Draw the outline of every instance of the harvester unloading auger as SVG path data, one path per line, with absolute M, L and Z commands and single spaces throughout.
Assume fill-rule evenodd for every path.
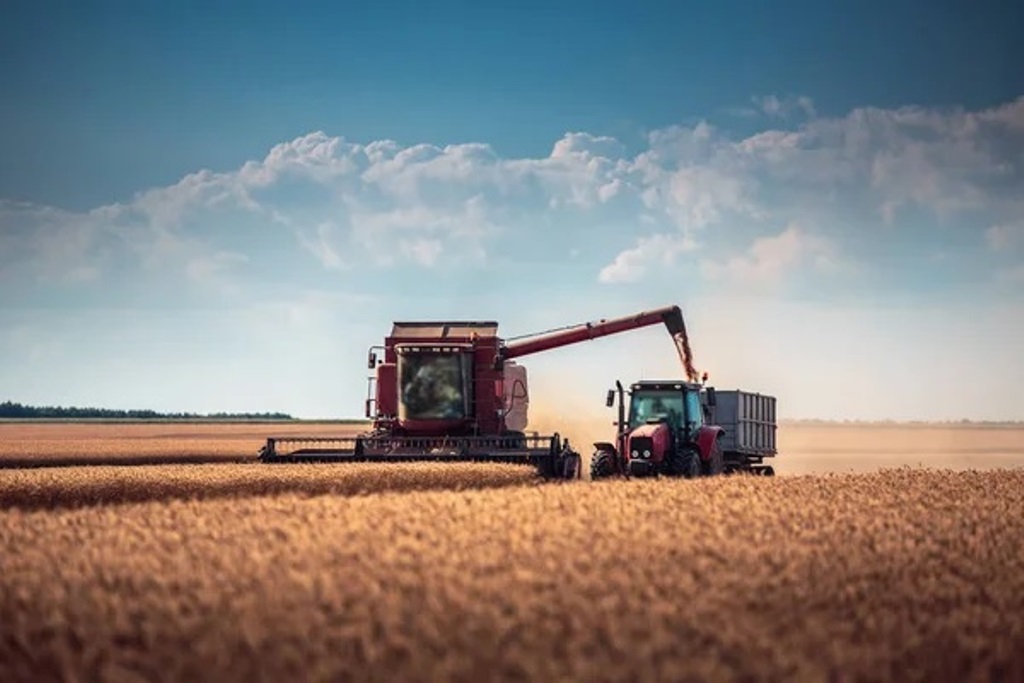
M 459 321 L 395 322 L 383 345 L 370 347 L 368 365 L 376 373 L 371 377 L 365 413 L 374 423 L 365 434 L 344 437 L 294 436 L 268 438 L 258 457 L 265 462 L 336 461 L 407 461 L 508 462 L 534 465 L 544 478 L 578 478 L 581 473 L 580 455 L 557 432 L 549 435 L 526 434 L 528 398 L 526 368 L 514 362 L 516 358 L 593 339 L 663 323 L 674 340 L 688 378 L 696 382 L 682 311 L 676 305 L 619 318 L 590 322 L 506 341 L 497 336 L 498 323 Z

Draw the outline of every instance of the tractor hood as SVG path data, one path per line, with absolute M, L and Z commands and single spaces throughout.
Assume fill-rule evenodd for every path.
M 625 456 L 629 460 L 639 459 L 653 463 L 660 463 L 666 455 L 671 444 L 671 432 L 669 426 L 665 422 L 642 424 L 630 432 L 627 439 Z

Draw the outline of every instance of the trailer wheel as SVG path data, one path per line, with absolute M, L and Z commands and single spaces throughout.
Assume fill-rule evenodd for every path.
M 701 472 L 701 459 L 698 451 L 691 447 L 687 447 L 671 451 L 666 460 L 666 474 L 675 477 L 683 477 L 689 479 L 699 477 Z
M 720 440 L 716 438 L 712 445 L 711 453 L 707 461 L 701 461 L 701 473 L 705 476 L 714 476 L 723 474 L 725 467 L 724 455 Z
M 613 462 L 614 454 L 606 450 L 598 450 L 591 457 L 590 469 L 591 479 L 594 480 L 609 477 L 614 474 L 614 466 Z

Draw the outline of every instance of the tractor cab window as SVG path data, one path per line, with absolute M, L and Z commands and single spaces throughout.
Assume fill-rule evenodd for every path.
M 699 391 L 686 391 L 686 413 L 687 427 L 691 429 L 700 428 L 704 423 L 704 416 L 703 405 Z
M 631 429 L 652 420 L 665 419 L 673 429 L 681 429 L 684 413 L 683 395 L 677 391 L 640 391 L 633 394 L 630 404 L 629 424 Z

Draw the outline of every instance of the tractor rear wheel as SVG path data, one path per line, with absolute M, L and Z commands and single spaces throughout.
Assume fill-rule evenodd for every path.
M 722 474 L 725 468 L 724 453 L 719 439 L 716 438 L 712 445 L 710 456 L 707 461 L 701 461 L 701 471 L 703 476 L 714 476 Z
M 701 470 L 701 460 L 698 451 L 690 446 L 684 448 L 676 449 L 669 453 L 666 459 L 666 474 L 673 477 L 694 478 L 700 476 Z
M 591 479 L 594 480 L 609 477 L 614 474 L 614 461 L 613 463 L 614 454 L 606 450 L 597 450 L 591 457 L 590 469 Z

